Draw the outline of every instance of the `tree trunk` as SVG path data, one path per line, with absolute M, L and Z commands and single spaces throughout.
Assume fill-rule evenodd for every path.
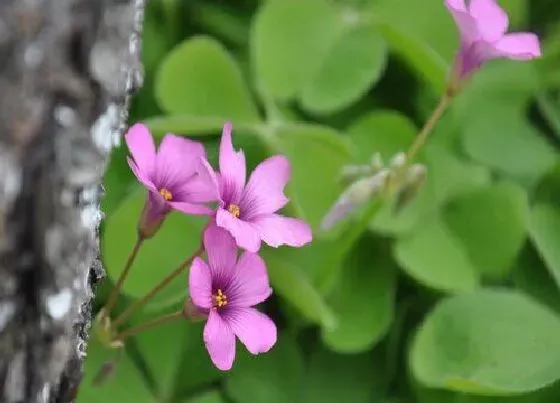
M 99 206 L 102 190 L 101 181 L 112 145 L 119 142 L 125 128 L 130 95 L 141 86 L 140 36 L 145 0 L 0 0 L 0 403 L 73 402 L 82 374 L 82 361 L 85 356 L 91 317 L 91 301 L 95 285 L 104 274 L 98 255 L 98 226 L 102 216 Z

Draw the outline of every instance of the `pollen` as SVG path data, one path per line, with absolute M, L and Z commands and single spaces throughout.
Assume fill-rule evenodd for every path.
M 159 191 L 160 195 L 164 198 L 164 200 L 168 201 L 172 200 L 173 197 L 172 192 L 165 188 L 163 188 Z
M 228 303 L 226 294 L 220 289 L 218 289 L 216 293 L 216 294 L 213 295 L 214 302 L 214 306 L 219 307 L 223 307 L 227 305 Z
M 227 209 L 231 214 L 237 218 L 239 218 L 240 214 L 240 208 L 238 205 L 234 204 L 229 204 L 228 208 Z

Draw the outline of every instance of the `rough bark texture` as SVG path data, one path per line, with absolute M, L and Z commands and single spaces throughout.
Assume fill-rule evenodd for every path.
M 119 141 L 125 127 L 130 95 L 141 85 L 140 34 L 145 0 L 0 0 L 0 403 L 69 402 L 73 400 L 82 375 L 81 364 L 86 352 L 93 288 L 103 275 L 103 269 L 98 259 L 98 227 L 101 217 L 99 202 L 102 195 L 101 180 L 112 145 Z

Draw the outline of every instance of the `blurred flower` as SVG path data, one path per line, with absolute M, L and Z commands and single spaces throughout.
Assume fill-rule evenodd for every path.
M 325 216 L 321 224 L 321 230 L 328 230 L 345 218 L 351 213 L 368 201 L 383 190 L 390 172 L 386 170 L 384 170 L 374 175 L 359 179 L 348 187 L 337 200 L 334 205 Z
M 284 244 L 296 247 L 303 246 L 311 241 L 312 235 L 310 227 L 304 221 L 275 214 L 275 212 L 285 206 L 289 201 L 284 194 L 283 190 L 291 175 L 289 163 L 286 157 L 279 155 L 268 158 L 257 166 L 246 183 L 246 170 L 245 157 L 243 151 L 235 151 L 232 144 L 231 132 L 232 126 L 227 122 L 224 126 L 219 154 L 219 173 L 215 173 L 207 161 L 203 161 L 208 182 L 213 184 L 219 204 L 216 214 L 216 221 L 217 225 L 228 230 L 235 239 L 239 246 L 251 252 L 257 252 L 260 248 L 261 240 L 274 248 Z
M 266 300 L 272 293 L 263 259 L 255 253 L 245 252 L 237 260 L 237 247 L 233 237 L 225 230 L 215 225 L 207 228 L 204 233 L 204 244 L 208 257 L 208 264 L 199 257 L 194 260 L 189 272 L 189 293 L 193 303 L 200 308 L 208 311 L 208 320 L 204 329 L 203 336 L 206 347 L 214 364 L 221 370 L 230 370 L 235 358 L 236 336 L 246 347 L 251 354 L 268 352 L 277 341 L 277 330 L 275 324 L 269 317 L 252 307 Z
M 461 39 L 460 49 L 456 60 L 457 78 L 462 79 L 468 76 L 485 62 L 491 59 L 507 57 L 516 60 L 527 60 L 540 57 L 541 53 L 538 37 L 532 33 L 506 33 L 509 23 L 508 17 L 505 11 L 501 9 L 495 0 L 470 0 L 467 7 L 465 0 L 445 0 L 445 4 L 451 13 L 460 31 Z
M 133 158 L 128 158 L 129 165 L 136 177 L 149 190 L 139 226 L 140 235 L 146 238 L 152 237 L 162 223 L 166 215 L 172 208 L 185 213 L 198 215 L 211 214 L 211 208 L 200 204 L 215 200 L 213 190 L 196 174 L 200 159 L 205 158 L 206 154 L 202 144 L 182 137 L 169 134 L 165 135 L 156 154 L 154 141 L 147 127 L 142 124 L 134 124 L 125 135 L 126 142 Z

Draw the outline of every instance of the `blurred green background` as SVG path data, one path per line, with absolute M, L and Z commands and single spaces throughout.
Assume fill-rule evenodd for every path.
M 92 387 L 91 380 L 106 359 L 115 355 L 91 340 L 78 402 L 277 403 L 507 403 L 560 403 L 560 171 L 560 4 L 553 0 L 500 0 L 500 4 L 509 12 L 512 30 L 532 30 L 541 36 L 544 58 L 533 62 L 494 61 L 488 64 L 451 106 L 418 157 L 428 168 L 428 176 L 417 198 L 396 216 L 390 202 L 378 207 L 373 221 L 360 222 L 360 214 L 353 216 L 342 232 L 320 233 L 319 222 L 345 187 L 337 180 L 343 164 L 366 163 L 375 151 L 385 158 L 406 150 L 442 94 L 446 76 L 458 42 L 458 33 L 441 0 L 150 0 L 146 13 L 143 48 L 145 86 L 134 99 L 130 122 L 145 121 L 158 138 L 169 131 L 203 141 L 214 164 L 222 125 L 226 119 L 234 123 L 234 144 L 245 149 L 250 170 L 266 156 L 283 152 L 294 166 L 286 213 L 306 219 L 314 228 L 314 243 L 304 248 L 262 249 L 275 294 L 262 308 L 275 319 L 280 331 L 278 343 L 269 354 L 252 358 L 240 344 L 233 370 L 225 374 L 213 368 L 202 341 L 203 323 L 173 322 L 129 339 L 112 378 L 100 387 Z M 113 154 L 105 179 L 104 221 L 102 231 L 102 256 L 109 276 L 97 290 L 96 311 L 103 304 L 135 240 L 135 226 L 145 195 L 126 165 L 127 146 L 121 145 Z M 204 220 L 172 213 L 157 236 L 143 247 L 119 298 L 118 311 L 143 295 L 196 249 Z M 186 292 L 186 277 L 180 277 L 127 324 L 131 326 L 180 307 Z

